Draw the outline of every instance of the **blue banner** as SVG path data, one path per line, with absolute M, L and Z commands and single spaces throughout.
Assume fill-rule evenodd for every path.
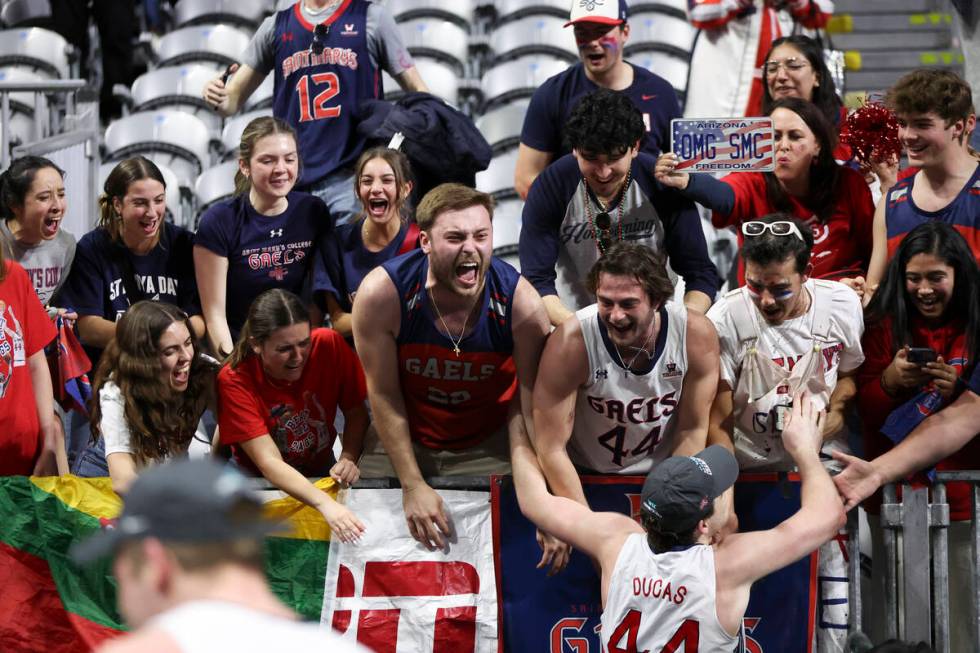
M 504 650 L 513 653 L 601 653 L 598 632 L 601 612 L 599 575 L 590 558 L 574 550 L 568 566 L 561 574 L 548 578 L 544 569 L 534 569 L 542 554 L 535 539 L 535 527 L 521 514 L 510 477 L 497 477 L 494 482 L 492 494 L 495 544 L 502 618 L 501 631 Z M 739 648 L 746 653 L 810 652 L 813 636 L 816 575 L 816 553 L 759 581 L 754 585 L 743 623 L 743 637 Z M 775 475 L 753 475 L 740 478 L 735 490 L 735 507 L 741 531 L 764 530 L 774 526 L 799 509 L 799 483 L 795 481 L 777 481 Z M 643 477 L 582 477 L 585 495 L 593 510 L 619 512 L 637 518 Z

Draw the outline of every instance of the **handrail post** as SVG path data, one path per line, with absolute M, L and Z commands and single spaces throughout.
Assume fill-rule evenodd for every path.
M 887 639 L 897 639 L 900 630 L 905 631 L 901 624 L 903 615 L 899 609 L 898 592 L 899 588 L 898 577 L 899 558 L 897 540 L 897 532 L 901 529 L 903 505 L 897 502 L 896 488 L 894 484 L 886 484 L 883 489 L 883 502 L 881 508 L 882 535 L 885 552 L 885 635 Z
M 0 152 L 0 167 L 7 169 L 10 163 L 10 128 L 11 120 L 9 98 L 9 92 L 5 90 L 0 90 L 0 116 L 2 116 L 2 123 L 0 123 L 0 131 L 2 131 L 2 138 L 0 138 L 0 147 L 2 147 L 2 152 Z
M 949 508 L 946 497 L 945 485 L 941 482 L 936 482 L 932 489 L 933 500 L 928 507 L 929 513 L 930 540 L 932 553 L 933 623 L 933 645 L 937 653 L 950 653 L 949 608 L 949 563 L 948 540 Z

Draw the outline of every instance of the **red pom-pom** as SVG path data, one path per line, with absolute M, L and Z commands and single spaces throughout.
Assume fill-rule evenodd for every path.
M 846 118 L 840 136 L 841 142 L 850 146 L 858 160 L 869 163 L 878 163 L 899 158 L 902 148 L 898 136 L 898 123 L 896 115 L 889 108 L 878 102 L 866 101 L 864 105 L 857 109 Z

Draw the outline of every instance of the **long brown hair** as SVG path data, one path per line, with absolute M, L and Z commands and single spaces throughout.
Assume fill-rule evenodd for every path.
M 249 165 L 257 142 L 265 137 L 278 134 L 287 134 L 297 143 L 296 133 L 292 127 L 280 119 L 269 116 L 263 116 L 254 119 L 247 124 L 241 136 L 238 150 L 239 154 L 239 161 Z M 249 192 L 251 188 L 251 181 L 239 168 L 236 172 L 234 181 L 236 195 L 241 195 Z M 301 161 L 297 150 L 297 158 L 301 168 Z
M 232 352 L 227 361 L 231 368 L 235 368 L 252 355 L 251 340 L 262 342 L 278 329 L 300 323 L 309 323 L 309 312 L 298 296 L 284 289 L 276 288 L 261 293 L 250 305 L 247 318 Z
M 412 173 L 410 164 L 406 155 L 400 151 L 386 147 L 375 147 L 364 151 L 358 159 L 355 166 L 354 187 L 355 194 L 360 201 L 360 178 L 364 168 L 371 160 L 382 159 L 389 165 L 393 172 L 398 193 L 395 208 L 397 213 L 403 221 L 407 216 L 407 203 L 410 193 L 410 187 L 403 195 L 403 189 L 406 184 L 412 183 Z M 365 219 L 367 214 L 367 207 L 362 202 L 362 210 L 358 219 Z
M 99 394 L 106 383 L 111 380 L 118 386 L 124 400 L 124 413 L 131 438 L 131 446 L 137 466 L 185 452 L 194 433 L 201 415 L 213 398 L 216 365 L 203 357 L 187 315 L 177 307 L 166 303 L 144 300 L 133 304 L 117 322 L 115 335 L 102 354 L 95 380 L 90 416 L 92 431 L 95 437 L 100 437 L 101 412 Z M 161 377 L 159 341 L 163 333 L 175 322 L 183 322 L 192 338 L 194 353 L 189 372 L 189 384 L 184 392 L 176 392 Z
M 103 186 L 103 193 L 99 198 L 99 222 L 98 227 L 105 229 L 114 241 L 121 242 L 122 238 L 122 225 L 121 218 L 113 206 L 113 200 L 117 198 L 121 201 L 125 196 L 131 184 L 144 179 L 153 179 L 159 182 L 166 188 L 166 182 L 159 168 L 151 161 L 145 157 L 139 156 L 122 161 L 113 168 Z

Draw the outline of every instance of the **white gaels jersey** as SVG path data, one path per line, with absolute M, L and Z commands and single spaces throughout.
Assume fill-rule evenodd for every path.
M 730 652 L 735 649 L 738 639 L 724 631 L 716 615 L 714 549 L 706 545 L 695 545 L 683 550 L 656 554 L 652 552 L 642 532 L 628 536 L 619 554 L 610 581 L 601 621 L 600 637 L 603 651 L 696 652 Z
M 653 463 L 669 456 L 674 449 L 672 419 L 680 402 L 683 382 L 687 367 L 686 335 L 687 308 L 670 302 L 660 309 L 661 326 L 654 345 L 653 365 L 649 372 L 640 375 L 627 370 L 600 322 L 595 304 L 579 310 L 576 315 L 580 322 L 589 362 L 588 381 L 578 390 L 574 425 L 568 448 L 571 460 L 579 466 L 602 473 L 639 474 L 648 472 Z

